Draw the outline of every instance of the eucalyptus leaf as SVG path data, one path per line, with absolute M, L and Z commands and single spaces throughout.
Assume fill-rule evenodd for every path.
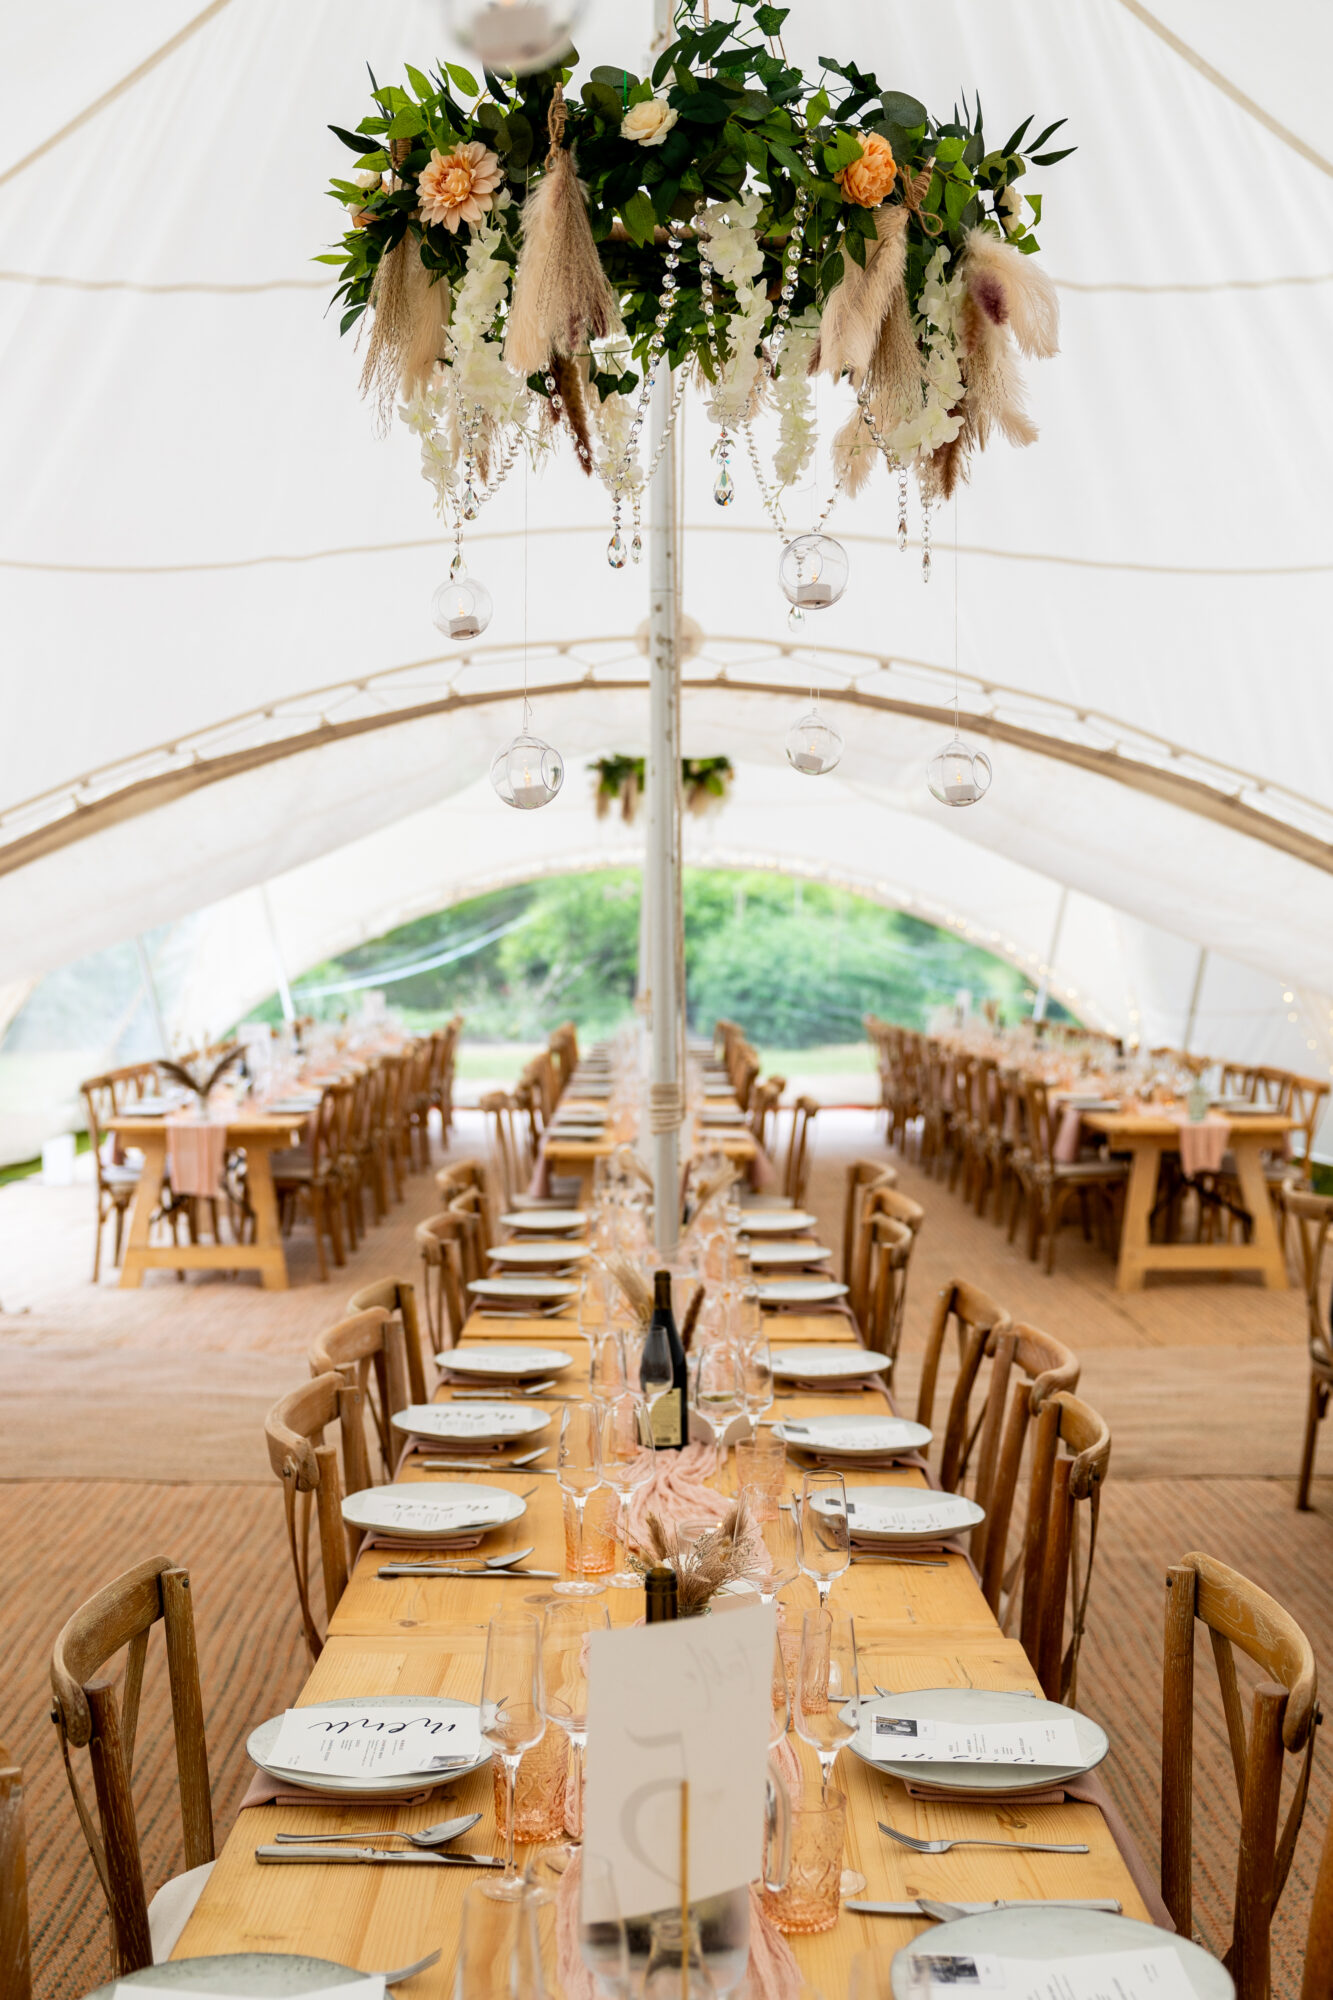
M 336 125 L 329 125 L 328 129 L 347 147 L 356 154 L 361 155 L 374 148 L 376 141 L 373 135 L 350 132 Z
M 827 297 L 840 282 L 844 272 L 844 259 L 841 250 L 835 250 L 825 257 L 819 267 L 819 287 L 823 296 Z
M 1004 154 L 1009 154 L 1018 150 L 1032 121 L 1032 114 L 1028 115 L 1000 150 Z
M 1078 148 L 1070 147 L 1050 153 L 1031 156 L 1032 164 L 1039 166 L 1051 166 L 1068 157 Z
M 652 242 L 658 220 L 652 203 L 644 192 L 640 191 L 634 194 L 621 206 L 619 211 L 627 229 L 635 240 L 641 244 Z
M 1035 153 L 1036 149 L 1044 145 L 1063 124 L 1067 123 L 1067 118 L 1061 118 L 1043 130 L 1036 138 L 1031 141 L 1031 151 Z M 1017 141 L 1005 148 L 1006 152 L 1016 150 Z
M 865 237 L 859 232 L 849 228 L 844 234 L 844 244 L 846 252 L 851 256 L 853 262 L 864 269 L 866 261 L 867 245 Z
M 605 65 L 594 66 L 591 72 L 591 77 L 593 81 L 607 85 L 623 98 L 627 93 L 635 88 L 639 80 L 634 74 L 622 68 Z
M 479 94 L 479 85 L 471 73 L 463 66 L 450 62 L 445 62 L 444 67 L 450 79 L 457 87 L 467 95 L 475 97 Z
M 900 92 L 886 91 L 881 94 L 880 100 L 886 117 L 904 127 L 924 126 L 929 118 L 926 107 L 912 96 Z

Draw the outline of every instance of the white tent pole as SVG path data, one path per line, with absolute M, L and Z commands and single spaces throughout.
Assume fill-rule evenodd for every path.
M 142 934 L 136 934 L 134 941 L 142 986 L 155 1026 L 161 1053 L 164 1058 L 171 1055 L 171 1047 L 147 950 Z
M 1186 1017 L 1181 1047 L 1185 1053 L 1191 1053 L 1191 1046 L 1208 958 L 1208 949 L 1200 946 Z
M 1041 972 L 1034 1003 L 1032 1019 L 1039 1022 L 1045 1019 L 1048 1004 L 1050 979 L 1053 972 L 1068 900 L 1068 886 L 1062 886 L 1057 904 L 1045 965 Z
M 260 883 L 259 892 L 274 967 L 275 979 L 284 1021 L 290 1024 L 295 1018 L 295 1009 L 287 972 L 278 934 L 267 883 Z
M 650 603 L 649 619 L 650 731 L 646 773 L 647 835 L 643 888 L 647 907 L 648 975 L 651 1044 L 650 1117 L 656 1248 L 664 1256 L 675 1251 L 679 1228 L 680 1015 L 676 942 L 681 892 L 678 815 L 679 782 L 677 601 L 678 529 L 675 506 L 675 439 L 664 449 L 652 482 L 648 527 Z M 668 420 L 672 389 L 670 368 L 661 369 L 653 396 L 648 453 L 650 462 L 661 444 Z

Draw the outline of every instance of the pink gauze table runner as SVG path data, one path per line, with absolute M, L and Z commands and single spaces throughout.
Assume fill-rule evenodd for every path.
M 218 1195 L 225 1161 L 227 1125 L 225 1121 L 201 1121 L 189 1117 L 166 1120 L 168 1170 L 171 1186 L 175 1195 L 209 1197 Z
M 1211 1114 L 1200 1121 L 1192 1121 L 1172 1114 L 1179 1127 L 1179 1148 L 1183 1172 L 1190 1178 L 1199 1173 L 1215 1173 L 1221 1169 L 1230 1138 L 1230 1126 L 1227 1120 Z

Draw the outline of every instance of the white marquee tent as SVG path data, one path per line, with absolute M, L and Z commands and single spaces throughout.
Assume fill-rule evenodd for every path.
M 0 20 L 0 60 L 11 83 L 0 145 L 0 428 L 5 498 L 0 564 L 6 700 L 0 746 L 0 1013 L 13 1047 L 46 1051 L 40 1091 L 0 1104 L 0 1157 L 34 1149 L 79 1063 L 111 1054 L 129 1003 L 114 968 L 149 937 L 169 1028 L 221 1027 L 274 988 L 275 947 L 291 973 L 405 919 L 508 880 L 634 856 L 633 835 L 592 815 L 587 759 L 646 747 L 646 569 L 607 569 L 608 501 L 568 460 L 509 482 L 470 534 L 470 562 L 497 600 L 484 641 L 446 653 L 428 612 L 448 554 L 406 431 L 382 441 L 356 391 L 358 357 L 325 315 L 328 268 L 309 263 L 339 223 L 321 188 L 346 157 L 325 126 L 361 115 L 368 60 L 382 81 L 449 46 L 430 0 L 137 0 L 130 8 L 51 0 Z M 785 40 L 799 61 L 852 53 L 886 82 L 943 104 L 977 85 L 996 131 L 1065 114 L 1077 154 L 1044 176 L 1043 259 L 1061 289 L 1063 354 L 1032 372 L 1037 447 L 989 450 L 957 506 L 937 518 L 934 581 L 894 547 L 894 497 L 884 476 L 831 520 L 853 562 L 846 598 L 797 642 L 774 582 L 779 543 L 742 466 L 727 515 L 712 506 L 705 421 L 687 404 L 680 483 L 684 612 L 700 635 L 685 668 L 684 751 L 731 756 L 739 775 L 726 810 L 689 828 L 689 860 L 804 870 L 946 923 L 1050 981 L 1087 1018 L 1156 1040 L 1193 1046 L 1333 1074 L 1333 517 L 1328 470 L 1333 439 L 1333 172 L 1325 80 L 1333 66 L 1333 12 L 1311 0 L 1154 0 L 931 0 L 796 0 Z M 516 728 L 525 636 L 538 725 L 570 762 L 565 792 L 539 817 L 505 811 L 484 776 L 494 748 Z M 927 796 L 923 767 L 945 735 L 954 668 L 955 542 L 962 715 L 996 764 L 992 793 L 973 811 L 951 814 Z M 781 741 L 814 685 L 848 740 L 838 773 L 814 782 L 787 769 Z M 649 42 L 650 0 L 594 0 L 580 40 L 585 63 L 635 59 Z M 100 952 L 78 1012 L 61 1014 L 71 966 Z M 803 527 L 828 492 L 827 464 L 788 512 Z M 828 387 L 819 414 L 830 433 L 841 404 Z

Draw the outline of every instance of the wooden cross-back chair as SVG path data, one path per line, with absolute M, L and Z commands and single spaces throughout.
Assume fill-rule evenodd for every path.
M 402 1094 L 402 1120 L 407 1158 L 412 1171 L 426 1171 L 430 1164 L 429 1113 L 431 1107 L 430 1080 L 433 1055 L 433 1037 L 423 1037 L 411 1052 L 403 1077 Z
M 750 1093 L 747 1111 L 747 1121 L 755 1142 L 767 1150 L 770 1136 L 769 1127 L 775 1121 L 786 1079 L 776 1075 L 755 1083 Z
M 861 1311 L 857 1316 L 865 1346 L 888 1357 L 889 1366 L 883 1378 L 886 1387 L 891 1388 L 902 1335 L 909 1264 L 915 1241 L 914 1231 L 886 1214 L 872 1216 L 866 1232 L 866 1280 Z
M 361 1287 L 347 1302 L 348 1314 L 357 1314 L 379 1308 L 401 1325 L 410 1398 L 413 1404 L 422 1404 L 430 1400 L 426 1358 L 423 1351 L 421 1325 L 414 1286 L 409 1281 L 390 1278 Z
M 510 1093 L 498 1091 L 481 1094 L 478 1105 L 489 1128 L 490 1146 L 502 1202 L 507 1207 L 513 1207 L 530 1180 L 533 1165 L 524 1118 Z
M 805 1199 L 809 1179 L 814 1122 L 820 1110 L 819 1100 L 804 1094 L 797 1098 L 792 1108 L 787 1151 L 783 1173 L 783 1194 L 793 1207 L 800 1207 Z
M 1010 1314 L 983 1290 L 962 1279 L 953 1279 L 938 1291 L 925 1349 L 919 1386 L 916 1421 L 933 1428 L 934 1404 L 942 1357 L 952 1335 L 961 1368 L 969 1354 L 976 1350 L 971 1370 L 974 1379 L 986 1337 L 992 1330 L 1010 1325 Z
M 309 1145 L 272 1154 L 273 1181 L 284 1226 L 289 1232 L 303 1202 L 311 1219 L 321 1282 L 327 1280 L 328 1270 L 324 1240 L 327 1235 L 336 1265 L 341 1266 L 346 1262 L 343 1223 L 344 1186 L 339 1167 L 339 1099 L 334 1086 L 324 1088 L 319 1105 L 309 1121 Z
M 846 1168 L 843 1222 L 842 1259 L 842 1279 L 852 1285 L 857 1241 L 863 1225 L 867 1195 L 878 1186 L 893 1187 L 897 1179 L 896 1170 L 886 1162 L 861 1158 L 853 1161 Z
M 384 1480 L 392 1480 L 400 1447 L 390 1419 L 412 1400 L 407 1357 L 407 1345 L 401 1320 L 392 1319 L 384 1308 L 369 1308 L 343 1320 L 321 1333 L 311 1345 L 307 1358 L 312 1378 L 336 1371 L 357 1390 L 374 1423 Z
M 1129 1162 L 1106 1154 L 1065 1164 L 1055 1159 L 1059 1120 L 1051 1106 L 1046 1082 L 1030 1075 L 1025 1078 L 1027 1151 L 1018 1179 L 1028 1206 L 1028 1252 L 1035 1262 L 1042 1235 L 1046 1240 L 1046 1273 L 1054 1270 L 1056 1233 L 1071 1201 L 1078 1203 L 1085 1235 L 1089 1234 L 1088 1198 L 1095 1197 L 1103 1243 L 1109 1254 L 1114 1251 L 1119 1225 L 1117 1199 L 1128 1179 Z M 1010 1230 L 1011 1241 L 1017 1213 L 1016 1207 Z
M 459 1192 L 449 1202 L 449 1214 L 457 1219 L 459 1226 L 458 1240 L 464 1285 L 485 1277 L 490 1269 L 488 1254 L 489 1246 L 484 1205 L 479 1189 L 472 1187 Z
M 371 1483 L 364 1431 L 364 1402 L 355 1383 L 336 1369 L 313 1379 L 279 1399 L 266 1418 L 265 1431 L 271 1467 L 283 1485 L 288 1540 L 304 1634 L 312 1660 L 318 1657 L 324 1645 L 311 1606 L 309 1531 L 312 1507 L 316 1515 L 326 1616 L 331 1616 L 347 1585 L 350 1558 L 361 1532 L 345 1527 L 341 1511 L 344 1494 L 367 1489 Z M 325 1442 L 325 1429 L 337 1421 L 342 1461 L 340 1470 L 338 1446 Z
M 417 1226 L 414 1237 L 422 1260 L 422 1288 L 425 1301 L 427 1329 L 434 1353 L 441 1354 L 456 1345 L 466 1318 L 462 1242 L 468 1224 L 450 1211 L 429 1218 Z
M 56 1638 L 51 1662 L 52 1712 L 75 1808 L 109 1908 L 113 1975 L 128 1974 L 168 1957 L 207 1879 L 216 1851 L 189 1573 L 165 1556 L 144 1561 L 107 1584 L 73 1613 Z M 132 1793 L 134 1753 L 146 1655 L 151 1630 L 160 1620 L 164 1626 L 186 1873 L 164 1885 L 148 1903 Z M 89 1808 L 73 1764 L 71 1749 L 88 1749 L 94 1789 L 94 1810 Z M 126 1656 L 119 1696 L 116 1679 L 105 1670 L 123 1649 Z
M 122 1142 L 113 1139 L 108 1147 L 107 1121 L 121 1111 L 132 1109 L 134 1100 L 156 1085 L 156 1069 L 151 1063 L 125 1067 L 84 1081 L 80 1087 L 84 1101 L 90 1150 L 93 1162 L 96 1200 L 93 1281 L 98 1282 L 105 1223 L 114 1217 L 113 1268 L 120 1265 L 125 1220 L 138 1186 L 140 1168 L 125 1161 Z M 109 1157 L 102 1156 L 105 1145 Z
M 1333 1816 L 1330 1816 L 1315 1884 L 1304 1958 L 1304 1970 L 1300 2000 L 1333 2000 Z
M 459 1193 L 475 1187 L 481 1197 L 482 1213 L 485 1219 L 486 1244 L 488 1248 L 493 1240 L 497 1214 L 495 1185 L 491 1171 L 482 1161 L 475 1158 L 467 1158 L 437 1172 L 435 1178 L 437 1189 L 446 1206 Z
M 1045 1396 L 1032 1426 L 1026 1522 L 1024 1526 L 1019 1637 L 1048 1699 L 1076 1706 L 1078 1661 L 1084 1636 L 1099 1522 L 1100 1495 L 1110 1467 L 1111 1433 L 1099 1413 L 1068 1390 L 1055 1390 Z M 1087 1503 L 1086 1557 L 1080 1554 L 1080 1506 Z M 1066 1643 L 1066 1611 L 1070 1636 Z
M 1318 1719 L 1316 1663 L 1306 1635 L 1281 1605 L 1247 1578 L 1206 1554 L 1191 1552 L 1166 1571 L 1162 1737 L 1161 1883 L 1163 1898 L 1180 1934 L 1192 1935 L 1193 1728 L 1196 1623 L 1207 1628 L 1216 1666 L 1240 1806 L 1239 1848 L 1230 1946 L 1223 1959 L 1236 1984 L 1237 2000 L 1269 2000 L 1271 1921 L 1288 1875 L 1306 1802 Z M 1249 1728 L 1236 1670 L 1235 1647 L 1258 1667 L 1261 1677 L 1251 1694 Z M 1285 1756 L 1302 1758 L 1286 1819 L 1279 1825 Z
M 0 1992 L 10 2000 L 31 2000 L 32 1991 L 22 1774 L 5 1747 L 0 1743 Z
M 914 1240 L 925 1219 L 924 1208 L 887 1181 L 867 1185 L 862 1191 L 859 1226 L 853 1239 L 850 1265 L 848 1305 L 857 1321 L 865 1325 L 876 1317 L 871 1305 L 873 1234 L 875 1221 L 882 1216 L 905 1228 Z M 905 1288 L 906 1259 L 902 1263 L 902 1283 Z
M 1310 1373 L 1305 1433 L 1295 1504 L 1299 1510 L 1308 1510 L 1319 1426 L 1326 1413 L 1333 1388 L 1333 1340 L 1321 1300 L 1322 1265 L 1333 1219 L 1333 1199 L 1290 1189 L 1283 1202 L 1288 1216 L 1295 1222 L 1305 1290 Z

